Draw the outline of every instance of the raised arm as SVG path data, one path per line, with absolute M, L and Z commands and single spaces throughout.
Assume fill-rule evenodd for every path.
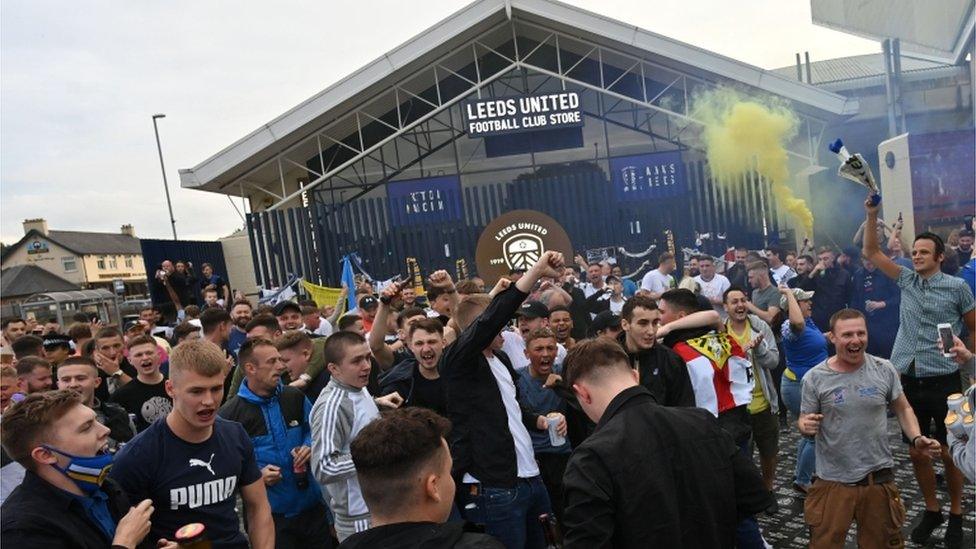
M 368 339 L 369 347 L 382 371 L 392 367 L 394 359 L 394 350 L 386 342 L 388 319 L 392 313 L 390 302 L 399 296 L 402 287 L 400 283 L 393 283 L 384 289 L 380 296 L 378 310 L 373 322 L 373 326 Z
M 332 315 L 326 320 L 333 326 L 335 326 L 338 320 L 345 311 L 349 288 L 344 284 L 343 284 Z
M 800 333 L 805 329 L 806 323 L 798 303 L 793 293 L 792 289 L 784 287 L 779 287 L 780 294 L 786 296 L 788 317 L 790 328 L 794 333 Z
M 887 255 L 883 253 L 880 247 L 876 230 L 865 231 L 864 237 L 863 252 L 864 256 L 870 260 L 887 276 L 893 279 L 898 280 L 902 267 L 893 262 Z M 866 214 L 866 225 L 875 227 L 877 223 L 879 206 L 872 205 L 870 197 L 864 203 Z
M 446 270 L 439 270 L 432 273 L 428 279 L 428 283 L 431 287 L 444 288 L 450 290 L 447 292 L 448 298 L 451 302 L 451 311 L 456 311 L 459 300 L 459 296 L 455 289 L 454 281 Z
M 771 306 L 767 309 L 759 309 L 751 300 L 746 302 L 746 306 L 749 312 L 759 317 L 768 324 L 772 325 L 772 324 L 780 310 L 780 308 L 775 306 Z

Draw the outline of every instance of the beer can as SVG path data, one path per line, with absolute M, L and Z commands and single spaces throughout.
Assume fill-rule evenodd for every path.
M 963 421 L 963 417 L 954 411 L 949 411 L 945 419 L 945 423 L 947 430 L 951 432 L 956 438 L 964 438 L 966 431 Z
M 548 426 L 548 432 L 551 445 L 557 447 L 564 445 L 566 441 L 565 437 L 557 433 L 557 427 L 561 418 L 550 415 L 546 417 L 546 419 Z
M 958 413 L 961 411 L 962 406 L 966 401 L 965 397 L 960 393 L 955 393 L 947 396 L 947 405 L 949 410 Z

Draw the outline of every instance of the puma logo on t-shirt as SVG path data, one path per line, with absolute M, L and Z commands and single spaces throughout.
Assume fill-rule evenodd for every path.
M 211 464 L 215 454 L 213 452 L 207 462 L 201 461 L 203 460 L 193 458 L 189 459 L 189 467 L 198 466 L 203 467 L 207 469 L 211 474 L 215 476 L 215 473 L 211 467 Z

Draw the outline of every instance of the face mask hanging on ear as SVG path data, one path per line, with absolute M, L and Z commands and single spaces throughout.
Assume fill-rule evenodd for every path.
M 113 464 L 114 455 L 108 453 L 90 457 L 82 457 L 70 454 L 46 445 L 43 448 L 66 457 L 70 460 L 67 466 L 63 468 L 56 464 L 52 464 L 56 469 L 75 482 L 79 489 L 88 494 L 94 493 L 100 488 Z

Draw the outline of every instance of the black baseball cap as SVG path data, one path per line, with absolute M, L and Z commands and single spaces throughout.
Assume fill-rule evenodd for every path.
M 590 324 L 588 331 L 588 337 L 594 337 L 601 331 L 611 328 L 618 328 L 621 324 L 621 317 L 618 315 L 606 309 L 597 315 Z
M 276 317 L 281 315 L 288 310 L 292 310 L 301 314 L 301 307 L 298 303 L 291 301 L 286 301 L 278 302 L 274 307 L 273 312 Z
M 516 313 L 516 316 L 528 319 L 543 318 L 549 318 L 550 314 L 549 309 L 542 303 L 538 301 L 525 301 L 520 307 Z
M 359 308 L 363 310 L 367 310 L 372 309 L 378 307 L 379 302 L 377 298 L 371 295 L 364 295 L 359 301 Z

